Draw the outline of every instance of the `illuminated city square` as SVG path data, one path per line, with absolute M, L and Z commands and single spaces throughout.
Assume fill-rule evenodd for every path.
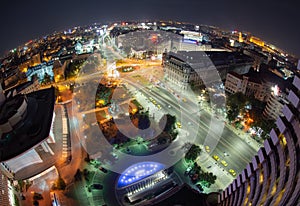
M 174 205 L 203 206 L 239 206 L 243 205 L 288 206 L 300 205 L 300 132 L 299 128 L 300 92 L 299 28 L 294 23 L 297 7 L 283 2 L 252 2 L 256 7 L 236 2 L 198 2 L 194 0 L 166 2 L 119 2 L 59 2 L 55 0 L 50 3 L 20 3 L 3 2 L 3 29 L 0 64 L 0 206 L 30 205 L 53 206 L 143 206 L 147 205 L 162 206 Z M 45 8 L 51 8 L 51 15 Z

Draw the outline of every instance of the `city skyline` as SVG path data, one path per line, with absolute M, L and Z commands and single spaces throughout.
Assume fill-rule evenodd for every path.
M 66 29 L 37 38 L 10 51 L 1 61 L 0 114 L 0 185 L 2 189 L 1 201 L 5 202 L 5 206 L 20 203 L 21 206 L 33 205 L 104 205 L 115 206 L 184 204 L 191 206 L 218 206 L 222 205 L 239 206 L 247 203 L 251 205 L 276 205 L 281 206 L 299 204 L 300 186 L 294 179 L 299 179 L 299 137 L 300 61 L 255 34 L 211 26 L 181 22 L 175 18 L 171 21 L 113 21 L 76 27 L 71 25 Z
M 232 1 L 226 2 L 220 1 L 212 3 L 208 1 L 202 2 L 192 0 L 183 2 L 179 1 L 167 1 L 161 2 L 156 0 L 149 2 L 142 1 L 116 2 L 112 5 L 108 2 L 89 1 L 88 3 L 78 0 L 70 2 L 53 1 L 41 4 L 39 1 L 21 2 L 13 1 L 6 1 L 2 3 L 2 11 L 0 15 L 3 29 L 0 42 L 1 46 L 0 53 L 1 57 L 6 52 L 33 39 L 39 38 L 57 31 L 61 31 L 74 26 L 82 26 L 97 22 L 102 23 L 107 23 L 115 21 L 126 21 L 139 19 L 144 20 L 171 20 L 216 26 L 226 30 L 234 30 L 250 32 L 271 44 L 299 57 L 300 52 L 297 46 L 299 43 L 300 30 L 297 26 L 297 10 L 293 2 L 271 1 L 268 2 L 255 0 L 242 5 L 239 1 Z

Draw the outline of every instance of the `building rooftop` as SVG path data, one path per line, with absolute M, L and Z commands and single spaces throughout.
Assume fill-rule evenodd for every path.
M 243 76 L 233 71 L 231 71 L 227 73 L 233 76 L 242 80 L 243 78 Z
M 245 75 L 252 81 L 256 81 L 254 80 L 261 82 L 261 81 L 265 82 L 269 82 L 275 85 L 275 83 L 279 87 L 281 91 L 285 91 L 285 90 L 290 88 L 292 84 L 292 78 L 285 79 L 281 78 L 272 72 L 267 69 L 263 69 L 259 71 L 261 72 L 257 72 L 252 69 L 250 69 L 248 73 Z
M 6 88 L 5 93 L 6 94 L 10 93 L 8 92 L 13 92 L 15 89 L 18 94 L 19 92 L 33 84 L 33 81 L 26 81 L 26 82 L 19 84 L 16 86 L 14 86 L 10 88 Z
M 0 162 L 5 161 L 15 157 L 25 152 L 38 144 L 47 138 L 49 134 L 52 121 L 55 98 L 54 88 L 52 86 L 51 88 L 30 93 L 26 95 L 18 95 L 12 98 L 17 98 L 26 97 L 27 101 L 27 105 L 26 112 L 23 119 L 14 126 L 13 131 L 6 133 L 1 133 L 0 142 Z
M 177 53 L 173 52 L 169 52 L 168 54 L 171 58 L 175 58 L 179 60 L 180 61 L 185 62 L 191 65 L 202 63 L 206 66 L 210 66 L 212 64 L 207 60 L 211 60 L 215 67 L 216 66 L 235 64 L 244 63 L 248 63 L 253 62 L 253 59 L 249 57 L 248 56 L 238 52 L 218 51 L 178 51 Z
M 1 124 L 5 123 L 8 119 L 16 113 L 19 111 L 17 109 L 20 107 L 24 100 L 24 97 L 20 95 L 18 95 L 11 98 L 6 99 L 4 103 L 0 106 L 0 124 Z M 1 140 L 1 136 L 0 138 Z

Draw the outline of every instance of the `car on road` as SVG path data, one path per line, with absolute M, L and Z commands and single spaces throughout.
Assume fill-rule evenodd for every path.
M 100 170 L 105 173 L 107 173 L 108 172 L 106 168 L 105 170 L 105 168 L 100 166 L 99 169 Z
M 190 166 L 185 170 L 188 172 L 190 172 L 192 169 L 192 167 Z
M 206 145 L 205 148 L 206 152 L 208 152 L 209 154 L 210 150 L 210 147 Z
M 98 183 L 95 183 L 90 186 L 92 187 L 90 188 L 99 190 L 103 189 L 103 186 L 102 185 Z
M 111 153 L 114 159 L 117 160 L 118 160 L 118 155 L 115 153 Z
M 219 161 L 219 156 L 215 155 L 212 156 L 213 158 L 214 159 L 217 161 Z
M 225 152 L 224 153 L 223 152 L 224 156 L 229 156 L 229 154 Z
M 222 159 L 221 164 L 226 167 L 227 166 L 229 165 L 227 163 L 224 159 L 223 161 Z
M 236 174 L 235 170 L 231 169 L 229 169 L 229 173 L 233 176 L 236 176 Z

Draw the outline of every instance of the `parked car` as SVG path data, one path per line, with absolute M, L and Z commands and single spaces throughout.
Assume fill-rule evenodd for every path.
M 100 166 L 99 169 L 100 170 L 105 173 L 107 173 L 108 172 L 106 168 L 105 170 L 105 168 Z
M 210 150 L 210 147 L 209 146 L 205 146 L 206 153 L 207 151 L 209 154 Z
M 102 185 L 98 183 L 95 183 L 90 186 L 92 187 L 90 188 L 99 190 L 103 189 L 103 186 Z
M 214 160 L 219 161 L 219 157 L 216 155 L 211 156 L 214 158 L 212 159 L 216 159 Z
M 222 159 L 221 164 L 226 167 L 227 166 L 229 165 L 227 163 L 224 159 L 223 161 Z
M 229 169 L 229 173 L 233 176 L 236 176 L 236 174 L 235 170 L 231 169 Z

